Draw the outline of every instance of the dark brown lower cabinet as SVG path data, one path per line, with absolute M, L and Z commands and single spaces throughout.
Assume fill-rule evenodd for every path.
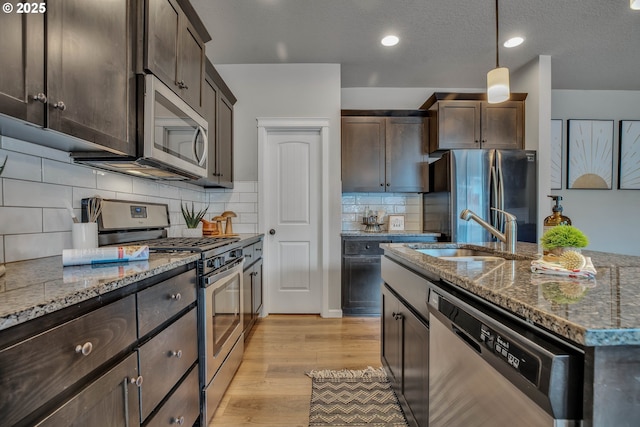
M 140 414 L 138 388 L 135 381 L 138 376 L 138 364 L 136 354 L 131 354 L 112 369 L 94 381 L 82 391 L 65 403 L 58 410 L 36 425 L 41 427 L 49 426 L 53 427 L 64 426 L 134 426 L 139 424 Z
M 429 381 L 429 329 L 426 321 L 418 315 L 399 297 L 385 285 L 382 285 L 381 357 L 384 366 L 409 422 L 413 426 L 428 427 Z
M 370 236 L 356 235 L 358 236 L 342 236 L 342 311 L 343 315 L 377 316 L 381 314 L 380 299 L 380 286 L 382 282 L 380 262 L 383 251 L 379 245 L 383 243 L 414 242 L 435 242 L 437 237 L 428 235 L 411 237 L 398 235 L 378 236 L 374 235 Z
M 262 256 L 263 240 L 262 239 L 243 248 L 243 253 L 245 257 L 245 264 L 243 273 L 243 294 L 242 298 L 243 328 L 245 341 L 248 337 L 251 329 L 259 317 L 262 309 L 263 301 L 263 261 Z
M 199 391 L 198 373 L 196 277 L 195 264 L 190 264 L 132 284 L 127 287 L 40 318 L 38 322 L 25 323 L 0 332 L 0 410 L 2 425 L 75 426 L 137 426 L 166 425 L 184 420 L 185 425 L 193 425 L 199 416 Z M 175 419 L 170 422 L 160 421 L 169 411 Z

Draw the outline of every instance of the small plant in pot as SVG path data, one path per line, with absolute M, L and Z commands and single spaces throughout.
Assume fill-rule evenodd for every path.
M 192 201 L 190 211 L 187 204 L 181 204 L 181 209 L 185 222 L 187 228 L 183 230 L 183 237 L 202 237 L 202 229 L 197 228 L 201 220 L 207 212 L 209 206 L 197 212 L 195 210 L 194 204 Z
M 540 240 L 542 246 L 545 251 L 558 255 L 562 253 L 565 250 L 574 250 L 588 246 L 588 240 L 585 234 L 576 227 L 569 225 L 559 225 L 550 229 L 544 233 Z

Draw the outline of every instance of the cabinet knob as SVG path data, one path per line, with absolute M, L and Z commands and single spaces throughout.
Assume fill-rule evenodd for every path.
M 477 140 L 473 141 L 477 144 L 479 143 L 479 140 Z
M 91 342 L 87 342 L 81 345 L 77 345 L 75 348 L 75 352 L 84 356 L 88 356 L 92 351 L 93 346 Z
M 177 86 L 181 89 L 188 89 L 188 85 L 182 80 L 181 80 L 177 82 Z
M 63 101 L 59 101 L 54 104 L 53 103 L 53 108 L 57 109 L 61 111 L 65 111 L 66 110 L 66 106 Z
M 181 417 L 175 417 L 171 419 L 171 424 L 174 424 L 183 425 L 184 421 L 184 416 L 179 416 Z
M 134 384 L 138 387 L 142 387 L 141 386 L 143 382 L 143 377 L 141 376 L 137 376 L 139 377 L 135 377 L 129 378 L 129 382 L 130 384 Z
M 390 185 L 390 183 L 386 183 L 386 186 L 389 187 Z
M 177 294 L 172 294 L 170 295 L 170 299 L 177 301 L 180 301 L 181 299 L 181 294 L 179 293 L 175 293 Z
M 383 187 L 384 187 L 384 183 L 380 183 L 380 186 Z
M 174 351 L 170 352 L 170 357 L 175 357 L 179 359 L 182 357 L 182 351 L 180 350 L 176 350 L 178 351 Z
M 270 235 L 274 235 L 276 234 L 276 230 L 274 229 L 270 229 L 269 232 Z
M 400 313 L 393 312 L 392 315 L 392 316 L 395 320 L 399 320 L 402 319 L 403 315 Z
M 366 245 L 365 246 L 366 249 L 370 249 L 370 245 L 368 244 Z
M 42 104 L 46 104 L 47 102 L 47 98 L 45 94 L 43 93 L 39 93 L 36 95 L 32 96 L 32 99 L 35 101 L 41 102 Z

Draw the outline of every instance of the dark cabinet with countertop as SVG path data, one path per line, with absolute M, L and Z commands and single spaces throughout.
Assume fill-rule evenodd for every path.
M 244 338 L 247 339 L 252 328 L 259 317 L 263 306 L 263 260 L 262 258 L 263 244 L 262 236 L 258 241 L 255 241 L 243 248 L 243 252 L 245 259 L 243 282 L 243 300 L 242 305 Z
M 372 233 L 368 235 L 362 234 L 342 237 L 342 311 L 344 315 L 381 315 L 380 298 L 380 284 L 382 283 L 380 262 L 383 250 L 378 246 L 382 243 L 415 242 L 436 242 L 436 235 L 409 236 L 395 235 L 378 235 Z
M 192 264 L 176 268 L 86 301 L 3 331 L 0 336 L 0 410 L 7 425 L 70 425 L 76 423 L 84 425 L 158 425 L 166 407 L 170 408 L 172 418 L 192 426 L 200 415 L 197 359 L 196 272 Z
M 511 94 L 510 100 L 497 104 L 489 104 L 486 100 L 486 94 L 468 93 L 435 93 L 420 108 L 428 110 L 431 121 L 429 143 L 429 153 L 452 149 L 486 148 L 499 149 L 524 149 L 524 114 L 526 94 L 516 93 Z
M 428 119 L 413 112 L 370 111 L 366 110 L 343 110 L 342 115 L 342 192 L 428 192 L 428 129 Z
M 135 2 L 124 0 L 105 2 L 81 0 L 59 0 L 42 3 L 47 12 L 35 14 L 4 13 L 0 15 L 0 26 L 6 30 L 0 42 L 0 55 L 7 66 L 0 77 L 0 113 L 60 132 L 104 147 L 120 154 L 133 154 L 135 150 L 136 126 L 136 92 L 134 51 L 136 18 Z

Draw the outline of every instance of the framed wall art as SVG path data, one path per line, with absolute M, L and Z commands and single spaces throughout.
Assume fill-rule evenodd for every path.
M 568 124 L 567 149 L 567 189 L 612 189 L 613 149 L 613 120 L 579 120 L 569 119 Z
M 388 231 L 404 231 L 405 227 L 405 219 L 404 215 L 389 215 L 389 222 Z
M 619 130 L 619 172 L 618 189 L 640 189 L 640 120 L 621 120 Z
M 553 190 L 557 190 L 562 189 L 562 150 L 563 128 L 563 120 L 559 119 L 551 119 L 550 160 L 550 188 Z

